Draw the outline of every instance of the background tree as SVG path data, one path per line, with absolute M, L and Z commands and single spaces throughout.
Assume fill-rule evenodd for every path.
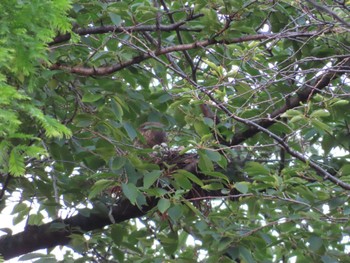
M 350 62 L 350 9 L 348 1 L 252 1 L 234 0 L 192 1 L 144 0 L 108 1 L 96 0 L 16 1 L 2 0 L 1 6 L 0 86 L 0 158 L 0 210 L 13 205 L 13 225 L 26 221 L 24 231 L 13 235 L 10 229 L 0 229 L 4 232 L 0 239 L 0 253 L 5 260 L 22 255 L 22 259 L 55 260 L 55 255 L 50 254 L 51 248 L 61 245 L 72 247 L 81 262 L 189 262 L 197 261 L 216 262 L 343 262 L 348 261 L 349 243 L 350 137 L 349 82 Z M 161 123 L 153 128 L 162 133 L 167 132 L 167 145 L 148 147 L 141 125 L 146 122 Z M 70 263 L 76 255 L 66 252 L 63 260 Z M 41 248 L 48 248 L 48 254 L 29 253 Z

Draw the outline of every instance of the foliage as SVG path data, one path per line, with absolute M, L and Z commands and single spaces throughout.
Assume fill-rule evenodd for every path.
M 106 1 L 99 0 L 11 1 L 1 1 L 2 21 L 0 28 L 0 170 L 0 210 L 12 206 L 13 226 L 26 221 L 23 235 L 30 233 L 33 242 L 57 230 L 57 238 L 47 242 L 46 248 L 61 245 L 70 246 L 77 253 L 67 252 L 63 255 L 65 262 L 176 262 L 294 262 L 345 262 L 349 251 L 349 194 L 350 187 L 349 142 L 350 3 L 346 1 L 253 1 L 233 0 L 192 1 L 144 0 Z M 56 260 L 55 255 L 33 252 L 41 246 L 15 252 L 16 235 L 6 234 L 0 240 L 0 253 L 5 259 L 22 255 L 22 259 Z M 157 128 L 168 132 L 167 146 L 144 147 L 145 139 L 137 128 L 145 122 L 161 122 Z M 10 251 L 5 249 L 5 244 L 12 244 Z

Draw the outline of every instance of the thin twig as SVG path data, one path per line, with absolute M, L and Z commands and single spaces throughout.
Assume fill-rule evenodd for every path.
M 336 14 L 335 12 L 324 6 L 317 3 L 312 0 L 305 0 L 312 5 L 317 9 L 322 12 L 324 12 L 330 15 L 336 20 L 347 27 L 349 27 L 350 29 L 350 23 L 347 22 Z
M 125 26 L 127 27 L 121 26 L 109 25 L 96 27 L 82 28 L 73 29 L 72 32 L 81 36 L 85 35 L 102 34 L 113 32 L 119 33 L 127 31 L 128 32 L 146 32 L 148 31 L 153 32 L 157 31 L 170 32 L 176 30 L 183 31 L 187 31 L 200 32 L 202 29 L 192 29 L 188 27 L 182 26 L 187 22 L 198 18 L 204 15 L 202 14 L 198 14 L 192 16 L 188 19 L 180 21 L 176 23 L 168 25 L 145 25 Z M 54 38 L 53 42 L 48 43 L 49 46 L 55 45 L 69 40 L 71 39 L 71 33 L 60 35 Z
M 311 37 L 318 33 L 318 31 L 312 31 L 306 33 L 300 32 L 282 33 L 260 34 L 245 36 L 237 38 L 229 39 L 223 39 L 219 40 L 211 39 L 201 41 L 197 41 L 192 43 L 186 44 L 182 44 L 163 48 L 158 51 L 154 51 L 136 56 L 129 60 L 108 66 L 96 67 L 72 66 L 63 65 L 59 63 L 52 64 L 49 68 L 52 70 L 64 70 L 76 74 L 87 76 L 101 76 L 108 75 L 132 65 L 137 64 L 141 62 L 154 57 L 154 55 L 157 56 L 164 55 L 168 53 L 206 47 L 218 44 L 231 44 L 240 43 L 259 40 L 269 40 L 285 38 Z
M 271 138 L 275 140 L 287 153 L 301 161 L 309 166 L 316 171 L 319 176 L 323 177 L 324 180 L 328 180 L 334 183 L 344 189 L 350 190 L 350 185 L 344 182 L 331 174 L 325 170 L 320 166 L 301 153 L 292 149 L 285 140 L 277 135 L 266 128 L 251 120 L 242 118 L 236 115 L 229 110 L 226 106 L 215 99 L 211 92 L 206 89 L 195 82 L 186 75 L 172 67 L 170 67 L 174 72 L 183 78 L 194 87 L 200 91 L 204 94 L 215 104 L 217 108 L 221 109 L 227 116 L 239 122 L 244 124 L 249 127 L 254 127 L 258 131 L 260 131 L 266 134 Z M 339 67 L 343 66 L 347 67 L 350 63 L 350 57 L 341 62 L 338 66 Z M 154 56 L 154 59 L 162 63 L 163 63 L 159 58 Z M 335 76 L 336 72 L 333 72 L 331 79 Z M 323 78 L 320 79 L 319 82 L 322 82 Z

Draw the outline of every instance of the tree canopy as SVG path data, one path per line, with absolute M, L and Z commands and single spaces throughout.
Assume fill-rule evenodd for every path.
M 0 33 L 0 211 L 12 207 L 13 226 L 25 222 L 25 228 L 17 233 L 0 225 L 0 258 L 57 262 L 53 248 L 60 246 L 70 247 L 75 253 L 62 249 L 63 262 L 347 262 L 350 249 L 350 194 L 350 109 L 350 1 L 310 0 L 303 1 L 281 0 L 209 0 L 172 1 L 168 0 L 54 0 L 1 0 L 0 5 L 1 14 Z M 47 253 L 34 251 L 46 248 Z

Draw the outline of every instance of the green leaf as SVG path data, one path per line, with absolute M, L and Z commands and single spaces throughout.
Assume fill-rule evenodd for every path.
M 102 192 L 106 189 L 110 187 L 116 183 L 112 180 L 102 179 L 94 183 L 94 184 L 91 188 L 88 198 L 91 200 L 92 199 Z
M 181 217 L 183 214 L 183 210 L 184 210 L 182 205 L 175 205 L 177 204 L 173 205 L 173 206 L 169 208 L 167 213 L 172 220 L 173 222 L 177 222 Z
M 305 117 L 301 115 L 296 115 L 298 116 L 293 116 L 290 120 L 289 122 L 292 123 L 297 122 L 301 120 L 304 120 L 305 118 Z
M 99 139 L 96 143 L 96 151 L 104 160 L 109 161 L 111 156 L 114 156 L 115 152 L 115 150 L 114 146 L 110 141 L 103 139 Z
M 235 184 L 234 187 L 240 192 L 244 194 L 246 194 L 247 193 L 249 189 L 250 183 L 246 182 L 239 182 Z
M 116 245 L 120 246 L 122 242 L 124 237 L 127 233 L 126 229 L 122 226 L 119 224 L 113 224 L 111 228 L 111 236 L 113 241 Z
M 166 254 L 171 255 L 177 250 L 178 246 L 178 235 L 176 231 L 173 231 L 166 235 L 159 235 L 159 239 L 166 253 Z
M 122 20 L 121 16 L 114 13 L 109 13 L 110 18 L 114 25 L 119 26 L 121 25 L 122 21 Z
M 349 101 L 340 99 L 341 100 L 337 100 L 334 102 L 332 102 L 331 106 L 343 106 L 349 104 Z
M 221 156 L 217 151 L 207 150 L 205 150 L 205 152 L 211 161 L 212 160 L 213 162 L 217 162 L 220 161 L 222 157 Z
M 308 240 L 308 241 L 310 244 L 310 249 L 314 252 L 318 251 L 322 246 L 323 244 L 323 239 L 318 236 L 312 235 Z
M 252 91 L 252 89 L 247 83 L 243 82 L 238 82 L 236 86 L 235 85 L 235 89 L 240 97 L 244 100 L 248 100 L 251 97 L 253 89 Z
M 123 183 L 122 185 L 122 189 L 124 194 L 129 200 L 131 204 L 135 205 L 137 200 L 137 198 L 140 193 L 138 189 L 134 184 L 130 183 Z
M 239 250 L 241 257 L 246 261 L 244 262 L 251 263 L 255 263 L 255 260 L 253 258 L 251 252 L 246 248 L 241 246 L 240 245 Z
M 270 175 L 270 174 L 269 170 L 264 167 L 264 166 L 259 163 L 255 162 L 249 162 L 245 164 L 244 170 L 247 174 L 248 173 L 249 176 L 264 175 Z
M 161 104 L 166 102 L 170 100 L 172 100 L 172 96 L 167 93 L 162 95 L 157 99 L 157 101 L 160 105 Z
M 156 182 L 161 175 L 162 173 L 162 171 L 158 170 L 154 170 L 154 171 L 147 173 L 144 174 L 143 180 L 143 184 L 144 188 L 148 189 L 149 188 Z
M 220 239 L 218 247 L 218 251 L 220 252 L 224 251 L 231 246 L 231 245 L 233 241 L 231 238 L 224 237 Z
M 194 125 L 195 130 L 197 134 L 201 136 L 201 137 L 206 135 L 211 133 L 210 132 L 210 131 L 207 125 L 206 125 L 201 121 L 195 121 L 193 125 Z
M 41 225 L 43 222 L 44 216 L 40 213 L 36 213 L 38 214 L 32 214 L 29 216 L 28 223 L 30 225 Z
M 203 186 L 204 185 L 202 181 L 198 177 L 191 173 L 185 170 L 177 170 L 177 173 L 181 174 L 185 176 L 190 180 L 200 186 Z
M 23 210 L 18 213 L 17 216 L 15 216 L 12 220 L 12 224 L 15 225 L 19 224 L 21 222 L 26 218 L 28 217 L 28 214 L 30 209 L 28 208 L 27 210 Z
M 183 174 L 177 173 L 178 174 L 174 174 L 173 177 L 178 185 L 182 188 L 188 190 L 192 189 L 192 185 L 190 181 L 188 180 L 187 176 Z
M 122 157 L 113 157 L 110 161 L 110 163 L 109 164 L 112 171 L 117 171 L 121 169 L 125 164 L 126 162 L 126 158 Z
M 291 109 L 289 111 L 288 109 L 285 113 L 281 114 L 281 117 L 284 118 L 286 117 L 289 118 L 297 116 L 303 116 L 303 115 L 300 111 Z
M 123 115 L 124 113 L 122 108 L 118 102 L 114 99 L 111 99 L 111 107 L 112 111 L 114 114 L 116 118 L 119 122 L 122 122 Z
M 57 138 L 69 138 L 72 136 L 72 132 L 65 126 L 55 119 L 49 116 L 43 114 L 42 111 L 32 106 L 26 104 L 25 109 L 28 113 L 40 123 L 45 130 L 45 135 L 50 138 L 56 137 Z
M 323 109 L 318 109 L 320 110 L 313 111 L 310 116 L 310 118 L 314 118 L 325 117 L 329 116 L 331 114 L 327 111 L 329 110 Z
M 214 126 L 214 120 L 210 118 L 205 117 L 204 116 L 203 121 L 205 124 L 206 125 L 211 128 L 215 127 Z
M 337 263 L 341 261 L 339 261 L 335 258 L 327 255 L 325 255 L 321 257 L 322 262 L 325 263 Z
M 223 184 L 219 183 L 211 183 L 204 185 L 202 188 L 202 189 L 207 190 L 213 191 L 218 190 L 224 189 L 224 188 Z
M 326 124 L 317 119 L 311 119 L 311 124 L 315 126 L 318 129 L 322 131 L 325 131 L 331 134 L 333 133 L 332 128 Z
M 74 168 L 74 158 L 68 146 L 69 145 L 63 144 L 65 145 L 61 145 L 58 143 L 53 142 L 47 146 L 49 146 L 49 152 L 51 156 L 55 161 L 55 169 L 66 172 L 67 174 L 71 174 Z
M 25 164 L 23 155 L 21 153 L 19 148 L 17 147 L 18 148 L 13 148 L 10 154 L 9 163 L 9 171 L 12 175 L 17 176 L 21 176 L 25 174 Z
M 91 115 L 85 114 L 80 114 L 75 117 L 76 126 L 79 127 L 88 127 L 93 124 L 94 120 L 94 119 Z
M 11 214 L 15 214 L 20 212 L 22 211 L 26 211 L 28 210 L 28 206 L 24 203 L 17 203 L 13 208 Z
M 212 177 L 221 179 L 225 181 L 227 183 L 229 183 L 229 179 L 225 174 L 218 172 L 206 172 L 205 174 Z
M 85 93 L 84 94 L 82 98 L 82 102 L 89 103 L 95 102 L 99 100 L 104 97 L 100 94 L 96 94 L 87 92 Z
M 128 135 L 131 140 L 134 140 L 137 136 L 136 130 L 128 123 L 124 123 L 124 128 L 126 131 Z
M 117 258 L 118 262 L 124 262 L 125 254 L 125 252 L 115 247 L 112 247 L 112 251 L 113 255 L 115 258 L 116 260 Z
M 201 171 L 206 172 L 210 172 L 214 170 L 214 166 L 212 162 L 206 154 L 205 152 L 201 151 L 199 151 L 199 158 L 198 167 L 199 167 Z
M 169 209 L 171 204 L 169 199 L 167 199 L 161 198 L 158 202 L 157 207 L 160 213 L 164 213 Z
M 25 154 L 26 155 L 30 157 L 38 159 L 39 158 L 45 156 L 46 156 L 47 158 L 48 154 L 44 148 L 33 145 L 31 145 L 29 146 L 23 147 Z

